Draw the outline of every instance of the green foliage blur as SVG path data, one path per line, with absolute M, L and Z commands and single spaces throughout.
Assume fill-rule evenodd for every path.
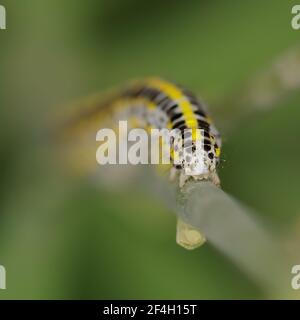
M 299 42 L 300 32 L 292 30 L 290 23 L 292 1 L 216 1 L 187 1 L 87 0 L 83 1 L 63 0 L 1 0 L 7 11 L 7 31 L 0 31 L 0 240 L 0 263 L 7 269 L 7 290 L 0 290 L 0 299 L 227 299 L 266 298 L 259 285 L 208 243 L 195 251 L 187 251 L 175 244 L 176 216 L 145 192 L 111 192 L 87 182 L 69 181 L 63 180 L 49 161 L 46 128 L 53 112 L 64 114 L 63 105 L 85 96 L 123 83 L 130 79 L 155 75 L 179 82 L 198 94 L 206 101 L 224 136 L 223 158 L 220 173 L 224 189 L 257 211 L 260 219 L 270 226 L 285 242 L 300 229 L 299 183 L 300 179 L 299 163 L 300 159 L 299 139 L 300 95 L 295 93 L 280 101 L 270 110 L 252 112 L 237 119 L 235 112 L 226 101 L 230 96 L 238 107 L 237 91 L 280 53 Z M 229 122 L 228 128 L 220 115 L 225 115 Z

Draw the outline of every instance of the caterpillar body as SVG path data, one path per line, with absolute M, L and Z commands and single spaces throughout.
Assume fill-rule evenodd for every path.
M 188 180 L 209 180 L 219 187 L 220 183 L 217 173 L 217 166 L 220 160 L 221 146 L 221 138 L 210 117 L 205 106 L 193 93 L 178 85 L 160 78 L 149 78 L 132 82 L 127 86 L 110 94 L 92 97 L 78 104 L 79 113 L 75 113 L 71 110 L 72 115 L 61 127 L 59 141 L 62 148 L 63 163 L 67 160 L 71 167 L 80 173 L 85 175 L 91 172 L 93 177 L 96 166 L 95 152 L 97 148 L 95 139 L 100 128 L 114 128 L 118 132 L 117 121 L 126 121 L 131 128 L 178 130 L 180 138 L 169 141 L 171 149 L 170 157 L 171 162 L 168 168 L 171 180 L 179 182 L 179 186 L 183 187 Z M 176 239 L 177 243 L 188 249 L 193 249 L 205 243 L 205 238 L 198 229 L 186 223 L 178 216 Z M 124 183 L 124 171 L 118 171 L 122 166 L 110 166 L 104 170 L 99 170 L 103 181 L 114 188 Z M 184 155 L 180 155 L 181 150 L 183 145 Z M 131 170 L 126 170 L 126 175 Z
M 176 129 L 180 131 L 184 140 L 184 147 L 185 155 L 190 159 L 182 158 L 180 162 L 172 165 L 170 169 L 170 175 L 173 180 L 178 175 L 181 188 L 188 179 L 203 180 L 209 180 L 218 186 L 220 183 L 216 170 L 219 162 L 221 150 L 221 137 L 208 115 L 205 105 L 192 93 L 188 90 L 171 82 L 158 78 L 148 78 L 143 80 L 133 82 L 100 104 L 96 99 L 89 108 L 86 108 L 70 120 L 64 127 L 70 136 L 70 131 L 74 143 L 77 144 L 76 138 L 74 139 L 74 132 L 79 133 L 81 137 L 87 138 L 94 143 L 97 130 L 105 124 L 122 120 L 126 120 L 133 127 L 164 129 Z M 178 143 L 183 143 L 175 139 L 172 143 L 172 156 L 173 160 L 176 155 Z M 201 151 L 194 146 L 201 140 Z M 193 169 L 193 174 L 186 175 L 186 169 Z M 87 158 L 87 153 L 84 155 L 84 148 L 81 154 L 82 158 Z M 90 158 L 94 161 L 95 157 Z M 200 129 L 200 135 L 197 129 Z

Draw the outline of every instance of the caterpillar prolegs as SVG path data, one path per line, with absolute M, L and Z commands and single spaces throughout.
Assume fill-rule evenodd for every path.
M 183 187 L 187 180 L 210 180 L 216 185 L 220 184 L 216 169 L 219 162 L 221 150 L 221 139 L 219 134 L 207 112 L 205 105 L 192 93 L 183 87 L 159 78 L 149 78 L 133 82 L 100 102 L 95 99 L 91 104 L 69 120 L 64 126 L 64 130 L 76 146 L 78 137 L 84 137 L 85 141 L 90 141 L 90 150 L 93 150 L 93 155 L 83 148 L 78 162 L 95 162 L 95 138 L 99 128 L 117 126 L 118 121 L 127 121 L 131 128 L 160 129 L 177 130 L 177 137 L 171 137 L 170 146 L 171 163 L 170 170 L 170 179 L 175 180 L 178 176 L 179 186 Z M 177 227 L 186 230 L 190 237 L 199 243 L 203 241 L 189 226 L 180 221 Z

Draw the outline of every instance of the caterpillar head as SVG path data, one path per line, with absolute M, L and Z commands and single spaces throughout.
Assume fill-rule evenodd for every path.
M 220 150 L 218 146 L 214 137 L 210 135 L 209 139 L 202 134 L 201 139 L 191 139 L 176 140 L 176 142 L 183 146 L 181 150 L 177 153 L 177 157 L 178 161 L 175 167 L 180 170 L 181 181 L 181 185 L 191 178 L 195 180 L 210 180 L 215 184 L 219 186 L 220 182 L 216 170 L 217 166 L 219 162 Z M 174 151 L 181 149 L 177 147 L 175 143 Z

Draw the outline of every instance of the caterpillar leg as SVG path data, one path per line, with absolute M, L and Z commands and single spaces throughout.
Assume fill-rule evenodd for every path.
M 221 184 L 219 176 L 218 177 L 217 173 L 213 173 L 212 175 L 211 173 L 211 181 L 218 187 L 220 187 Z
M 192 250 L 204 244 L 206 240 L 204 236 L 201 234 L 199 230 L 184 222 L 179 218 L 178 217 L 177 224 L 177 229 L 176 240 L 177 244 L 178 244 L 186 249 Z
M 170 170 L 170 174 L 169 178 L 170 182 L 175 182 L 177 179 L 179 173 L 178 169 L 176 169 L 173 165 Z
M 188 180 L 192 177 L 190 176 L 185 175 L 181 170 L 179 178 L 179 186 L 181 190 L 187 181 Z

